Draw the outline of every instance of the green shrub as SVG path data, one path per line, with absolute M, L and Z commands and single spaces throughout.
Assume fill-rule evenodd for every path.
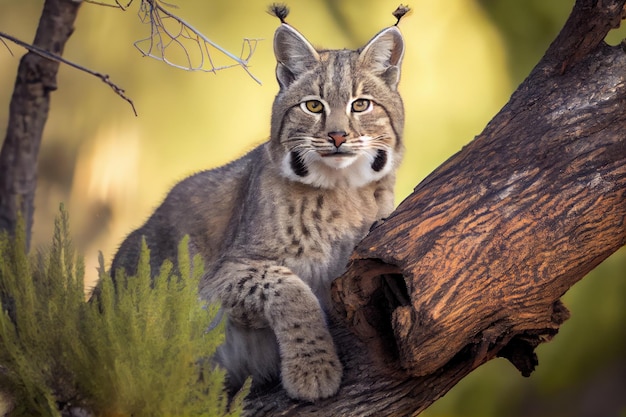
M 60 406 L 82 407 L 97 416 L 205 416 L 240 415 L 244 393 L 239 393 L 228 407 L 224 386 L 224 372 L 205 364 L 223 339 L 223 324 L 207 331 L 216 318 L 217 306 L 202 304 L 198 298 L 197 289 L 203 268 L 200 258 L 189 259 L 187 238 L 180 243 L 178 263 L 180 273 L 174 273 L 171 262 L 166 262 L 153 280 L 150 273 L 148 249 L 144 242 L 137 277 L 118 277 L 116 289 L 100 258 L 100 297 L 92 302 L 86 302 L 84 292 L 84 266 L 82 258 L 76 255 L 69 236 L 67 213 L 61 208 L 50 249 L 30 257 L 25 253 L 24 228 L 19 226 L 15 239 L 5 235 L 0 236 L 0 299 L 2 310 L 0 317 L 0 389 L 12 394 L 16 406 L 11 415 L 58 416 Z

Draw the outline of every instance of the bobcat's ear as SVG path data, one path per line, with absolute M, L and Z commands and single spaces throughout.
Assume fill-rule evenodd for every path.
M 293 82 L 298 76 L 312 67 L 319 59 L 319 55 L 312 45 L 297 31 L 287 24 L 283 24 L 276 30 L 274 38 L 274 51 L 277 61 L 276 76 L 281 89 L 285 88 Z
M 392 26 L 383 30 L 376 35 L 360 50 L 359 63 L 382 78 L 392 89 L 396 89 L 398 83 L 400 78 L 400 67 L 404 52 L 404 41 L 401 33 L 396 26 Z

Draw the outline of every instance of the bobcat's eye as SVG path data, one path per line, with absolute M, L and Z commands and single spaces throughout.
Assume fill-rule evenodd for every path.
M 318 100 L 309 100 L 302 103 L 301 104 L 302 108 L 307 111 L 313 113 L 320 113 L 324 110 L 324 105 Z
M 354 101 L 353 100 L 351 107 L 352 111 L 355 112 L 363 112 L 370 109 L 372 105 L 371 101 L 367 99 L 358 99 Z

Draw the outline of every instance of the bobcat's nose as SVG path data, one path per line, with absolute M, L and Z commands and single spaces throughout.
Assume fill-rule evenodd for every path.
M 344 131 L 334 131 L 328 133 L 329 138 L 329 142 L 333 143 L 336 148 L 339 148 L 342 144 L 346 142 L 346 137 L 349 135 Z

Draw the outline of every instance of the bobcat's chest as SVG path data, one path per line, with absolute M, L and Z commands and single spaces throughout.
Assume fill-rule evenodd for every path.
M 376 220 L 377 206 L 374 197 L 366 192 L 335 192 L 321 191 L 296 198 L 286 196 L 287 204 L 276 212 L 276 228 L 282 244 L 278 248 L 282 262 L 308 284 L 323 304 L 327 303 L 329 285 L 332 280 L 343 273 L 350 254 L 358 241 L 364 237 L 372 223 Z

